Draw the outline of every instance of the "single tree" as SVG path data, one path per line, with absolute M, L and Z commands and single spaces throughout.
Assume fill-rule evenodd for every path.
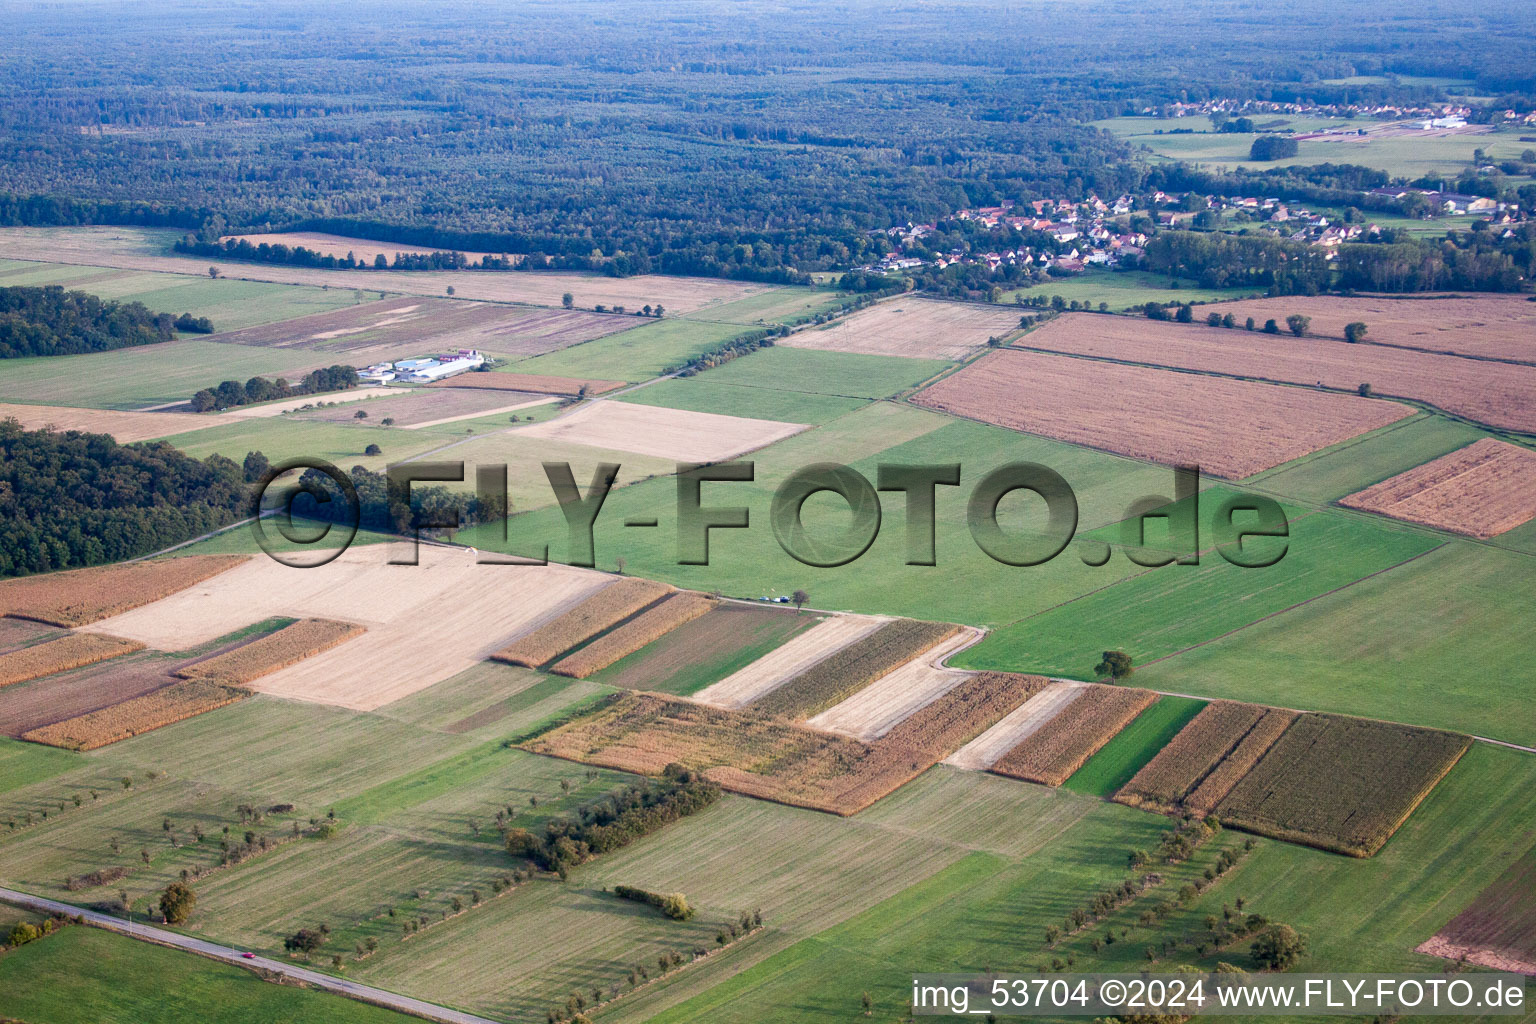
M 382 454 L 382 448 L 377 444 L 368 444 L 364 451 L 365 456 L 377 456 Z
M 1286 319 L 1286 323 L 1288 328 L 1295 337 L 1304 337 L 1310 325 L 1310 317 L 1299 314 L 1291 314 Z
M 1266 320 L 1263 328 L 1263 332 L 1269 334 L 1279 334 L 1280 332 L 1277 321 L 1272 318 Z
M 1368 383 L 1360 383 L 1357 388 L 1357 393 L 1362 397 L 1372 397 L 1372 386 Z
M 617 574 L 622 575 L 624 574 L 627 564 L 627 560 L 622 556 L 618 556 L 615 560 Z
M 1256 323 L 1254 318 L 1250 316 L 1251 317 L 1246 318 L 1245 327 L 1246 331 L 1251 331 L 1255 330 Z
M 798 614 L 805 604 L 809 599 L 808 593 L 803 589 L 796 589 L 791 596 L 791 601 L 795 606 Z
M 1117 680 L 1130 676 L 1134 670 L 1131 656 L 1121 651 L 1103 651 L 1101 662 L 1095 666 L 1095 674 L 1100 678 L 1110 678 Z
M 1250 951 L 1255 961 L 1265 969 L 1281 971 L 1291 968 L 1306 951 L 1305 940 L 1289 925 L 1279 924 L 1263 934 L 1251 944 Z
M 864 1016 L 868 1017 L 872 1016 L 873 999 L 868 991 L 864 991 L 861 995 L 861 1005 L 864 1012 Z
M 220 270 L 214 266 L 210 266 L 207 271 L 211 279 L 217 279 L 220 275 Z
M 196 895 L 189 885 L 182 882 L 172 882 L 162 893 L 159 900 L 159 906 L 166 923 L 175 925 L 184 923 L 189 919 L 196 902 Z
M 395 421 L 392 417 L 385 417 L 380 421 L 382 425 L 388 427 L 394 425 Z
M 450 285 L 445 288 L 446 295 L 451 297 L 455 294 L 455 290 L 454 286 Z
M 1363 322 L 1358 321 L 1349 323 L 1345 327 L 1345 340 L 1350 343 L 1358 343 L 1364 338 L 1368 330 L 1367 325 Z
M 1192 305 L 1186 303 L 1179 306 L 1175 318 L 1178 323 L 1191 323 L 1193 319 Z
M 563 308 L 568 309 L 572 309 L 574 304 L 574 299 L 573 294 L 569 292 L 564 292 L 561 300 Z
M 368 418 L 368 411 L 359 409 L 354 414 L 354 418 L 359 420 Z

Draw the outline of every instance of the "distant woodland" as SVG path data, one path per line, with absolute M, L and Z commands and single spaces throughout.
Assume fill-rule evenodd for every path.
M 1021 5 L 962 0 L 939 7 L 907 1 L 783 7 L 758 0 L 666 6 L 587 0 L 564 4 L 366 4 L 368 17 L 340 18 L 321 6 L 281 0 L 257 8 L 170 2 L 156 5 L 104 4 L 97 19 L 80 19 L 66 4 L 10 10 L 0 51 L 0 224 L 136 223 L 183 227 L 204 245 L 233 229 L 311 229 L 421 246 L 531 255 L 537 265 L 799 280 L 804 272 L 857 266 L 884 251 L 880 230 L 1002 200 L 1116 194 L 1199 170 L 1147 163 L 1088 120 L 1214 96 L 1301 102 L 1428 102 L 1446 98 L 1445 79 L 1511 108 L 1528 111 L 1536 88 L 1536 8 L 1506 0 L 1470 6 L 1427 0 L 1414 8 L 1352 7 L 1347 18 L 1324 0 L 1086 5 L 1057 0 Z M 1334 174 L 1287 170 L 1270 183 L 1307 189 L 1353 188 L 1360 168 Z
M 0 358 L 81 354 L 174 340 L 177 332 L 211 333 L 214 325 L 206 318 L 152 312 L 139 302 L 121 303 L 102 299 L 80 291 L 66 291 L 60 286 L 38 287 L 0 287 Z

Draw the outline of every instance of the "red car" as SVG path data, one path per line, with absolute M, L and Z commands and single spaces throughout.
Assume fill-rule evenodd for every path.
M 244 958 L 249 959 L 255 959 L 255 954 L 251 952 L 244 952 L 240 955 Z

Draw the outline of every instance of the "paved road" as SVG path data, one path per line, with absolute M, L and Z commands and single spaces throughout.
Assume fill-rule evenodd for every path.
M 490 1019 L 455 1010 L 307 969 L 287 962 L 260 957 L 245 959 L 240 950 L 145 924 L 127 922 L 119 918 L 0 887 L 0 900 L 45 913 L 60 913 L 81 917 L 92 924 L 128 936 L 179 948 L 244 967 L 260 967 L 335 993 L 359 999 L 420 1017 L 449 1024 L 501 1024 Z

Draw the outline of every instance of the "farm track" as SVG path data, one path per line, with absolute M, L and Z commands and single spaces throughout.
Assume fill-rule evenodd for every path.
M 90 925 L 135 939 L 182 950 L 238 967 L 276 973 L 292 980 L 365 1002 L 446 1024 L 501 1024 L 493 1020 L 282 962 L 263 957 L 245 958 L 241 950 L 148 925 L 129 922 L 104 914 L 6 888 L 0 888 L 0 900 L 38 912 L 82 917 Z

